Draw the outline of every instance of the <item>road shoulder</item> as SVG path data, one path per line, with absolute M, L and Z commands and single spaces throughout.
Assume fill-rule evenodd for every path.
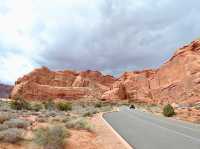
M 97 137 L 96 140 L 99 143 L 97 144 L 101 144 L 101 149 L 134 149 L 116 132 L 106 121 L 103 117 L 103 116 L 102 112 L 101 114 L 98 114 L 91 119 L 91 122 L 95 125 Z

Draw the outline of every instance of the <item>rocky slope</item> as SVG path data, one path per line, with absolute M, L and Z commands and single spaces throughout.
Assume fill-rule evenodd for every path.
M 9 97 L 10 94 L 12 89 L 12 86 L 7 85 L 3 84 L 0 83 L 0 98 L 5 98 Z
M 40 100 L 44 100 L 49 98 L 56 99 L 56 98 L 63 99 L 74 99 L 87 97 L 100 98 L 103 93 L 108 90 L 109 90 L 110 86 L 114 83 L 116 79 L 113 77 L 108 75 L 104 76 L 100 72 L 96 71 L 89 71 L 91 70 L 81 72 L 67 71 L 58 71 L 56 72 L 52 71 L 45 67 L 44 67 L 37 69 L 21 78 L 20 78 L 16 81 L 15 86 L 11 94 L 12 98 L 19 96 L 20 96 L 26 99 L 33 100 L 31 99 Z
M 53 98 L 72 99 L 76 99 L 84 97 L 92 97 L 110 100 L 128 99 L 140 102 L 157 103 L 174 102 L 181 103 L 185 102 L 192 103 L 200 101 L 200 40 L 197 40 L 177 50 L 173 57 L 164 64 L 158 69 L 145 70 L 141 71 L 125 72 L 120 78 L 116 79 L 111 76 L 103 76 L 100 72 L 94 71 L 87 71 L 78 73 L 73 71 L 62 71 L 54 72 L 45 67 L 35 70 L 29 74 L 17 80 L 14 88 L 12 92 L 12 97 L 19 96 L 19 95 L 27 99 L 42 99 Z
M 119 80 L 114 83 L 110 90 L 104 93 L 102 97 L 106 99 L 123 99 L 128 98 L 139 102 L 158 103 L 174 102 L 181 103 L 183 102 L 192 103 L 200 101 L 200 40 L 198 40 L 177 50 L 173 57 L 164 64 L 159 68 L 154 70 L 149 70 L 129 72 L 125 72 L 119 79 Z

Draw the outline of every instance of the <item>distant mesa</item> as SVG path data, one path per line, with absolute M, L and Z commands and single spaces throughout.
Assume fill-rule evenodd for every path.
M 13 87 L 9 85 L 7 85 L 0 83 L 0 98 L 8 98 L 11 92 Z
M 93 98 L 109 100 L 120 100 L 129 99 L 137 102 L 158 103 L 170 103 L 174 102 L 181 103 L 191 103 L 200 101 L 200 40 L 197 40 L 177 50 L 171 58 L 157 69 L 153 69 L 140 71 L 126 72 L 119 78 L 115 78 L 111 76 L 106 76 L 97 71 L 91 71 L 91 70 L 79 72 L 71 71 L 67 70 L 63 71 L 52 71 L 45 67 L 37 69 L 17 80 L 11 94 L 12 97 L 20 96 L 28 100 L 44 100 L 50 98 L 57 99 L 55 98 L 67 99 L 76 99 L 92 97 Z

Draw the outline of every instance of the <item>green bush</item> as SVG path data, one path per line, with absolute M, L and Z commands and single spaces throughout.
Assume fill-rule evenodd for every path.
M 36 103 L 32 105 L 31 108 L 33 110 L 37 112 L 43 109 L 43 105 L 39 103 Z
M 99 108 L 103 106 L 101 102 L 99 102 L 94 105 L 96 106 L 94 107 Z
M 169 104 L 168 104 L 164 106 L 163 111 L 163 115 L 167 117 L 171 117 L 171 116 L 175 115 L 175 112 L 173 107 Z
M 22 129 L 14 128 L 10 128 L 2 131 L 0 131 L 0 141 L 10 143 L 16 143 L 22 140 L 23 140 L 24 131 Z
M 57 103 L 57 109 L 61 111 L 68 111 L 72 110 L 72 104 L 68 102 L 61 102 Z
M 36 130 L 35 135 L 34 141 L 39 145 L 43 146 L 46 149 L 63 149 L 64 145 L 64 141 L 65 137 L 68 137 L 69 136 L 69 132 L 61 126 L 53 126 L 55 127 L 40 128 Z
M 10 128 L 21 128 L 25 129 L 31 125 L 32 124 L 28 121 L 20 119 L 11 119 L 9 120 L 4 122 L 3 124 L 8 126 Z
M 13 100 L 15 101 L 11 101 L 10 105 L 12 109 L 17 110 L 30 110 L 31 109 L 31 105 L 27 102 L 21 98 L 19 97 L 18 97 Z

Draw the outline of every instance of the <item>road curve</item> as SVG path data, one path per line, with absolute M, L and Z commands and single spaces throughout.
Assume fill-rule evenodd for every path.
M 192 124 L 189 123 L 162 117 L 160 116 L 155 116 L 151 114 L 143 112 L 136 110 L 131 110 L 125 107 L 122 107 L 119 112 L 108 113 L 103 116 L 106 121 L 135 149 L 200 149 L 200 125 Z

